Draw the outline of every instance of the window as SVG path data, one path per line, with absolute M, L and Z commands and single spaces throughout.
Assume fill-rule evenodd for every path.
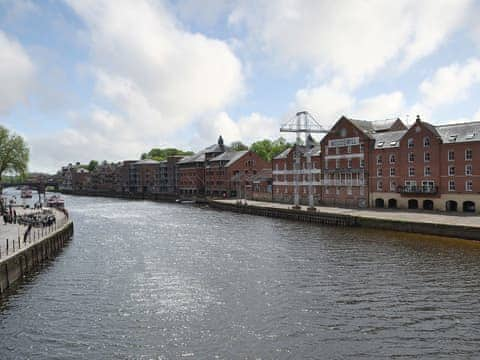
M 347 193 L 348 195 L 352 195 L 352 187 L 348 187 L 347 189 Z
M 473 181 L 471 180 L 467 180 L 465 183 L 465 190 L 470 192 L 473 191 Z
M 465 160 L 472 160 L 473 156 L 472 150 L 470 149 L 466 149 L 465 152 Z
M 337 170 L 338 169 L 340 168 L 340 159 L 336 159 L 336 166 L 335 164 Z
M 415 158 L 414 153 L 412 152 L 410 152 L 408 156 L 408 161 L 410 162 L 414 162 Z
M 408 148 L 413 148 L 414 146 L 414 142 L 413 138 L 410 138 L 407 140 Z
M 430 139 L 429 137 L 425 137 L 423 140 L 424 147 L 429 147 L 430 145 Z
M 329 153 L 329 147 L 327 146 L 325 146 L 325 152 L 327 156 Z
M 425 152 L 424 155 L 424 162 L 429 162 L 431 158 L 431 156 L 429 152 Z
M 365 161 L 366 160 L 362 159 L 360 161 L 360 168 L 364 168 L 365 166 Z
M 455 159 L 454 151 L 453 150 L 449 150 L 448 153 L 448 161 L 454 161 Z
M 390 191 L 396 191 L 396 182 L 394 181 L 390 181 Z
M 364 144 L 360 144 L 360 152 L 363 153 L 364 151 Z
M 328 161 L 326 158 L 325 162 L 324 167 L 325 165 L 325 169 L 328 169 Z
M 365 189 L 363 186 L 359 188 L 360 192 L 359 190 L 360 196 L 364 196 L 365 194 Z
M 347 153 L 351 153 L 352 151 L 351 145 L 348 145 L 347 149 Z
M 409 167 L 408 170 L 408 175 L 411 176 L 415 176 L 415 168 L 413 167 Z
M 382 175 L 382 168 L 377 168 L 377 177 L 381 177 Z
M 428 167 L 424 167 L 424 176 L 431 176 L 431 168 L 427 166 Z
M 382 155 L 377 155 L 377 165 L 382 165 Z
M 378 182 L 377 180 L 377 191 L 382 191 L 383 187 L 383 183 L 380 179 Z
M 340 153 L 340 148 L 338 147 L 336 147 L 336 154 L 339 155 Z
M 450 176 L 454 176 L 455 174 L 455 166 L 449 166 L 448 169 L 448 175 Z
M 465 168 L 465 175 L 470 176 L 471 176 L 473 172 L 472 169 L 472 165 L 466 165 Z
M 406 189 L 411 191 L 416 189 L 416 181 L 405 181 L 405 185 Z
M 325 187 L 325 194 L 329 194 L 329 188 L 327 187 Z
M 336 187 L 336 195 L 340 195 L 340 187 Z
M 390 168 L 390 176 L 392 177 L 396 175 L 396 169 L 394 168 Z
M 348 159 L 348 161 L 347 165 L 349 169 L 352 168 L 352 159 Z
M 451 180 L 448 183 L 448 190 L 451 191 L 455 191 L 456 187 L 455 186 L 455 181 Z
M 394 164 L 396 162 L 396 158 L 395 154 L 390 154 L 389 157 L 389 162 L 390 164 Z

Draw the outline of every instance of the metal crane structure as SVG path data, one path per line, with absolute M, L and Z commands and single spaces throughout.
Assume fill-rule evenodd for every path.
M 328 131 L 323 128 L 308 111 L 299 111 L 295 115 L 280 127 L 280 132 L 287 133 L 296 133 L 296 144 L 294 152 L 294 168 L 293 172 L 294 196 L 294 204 L 293 208 L 297 209 L 300 208 L 299 183 L 299 177 L 300 173 L 306 174 L 301 169 L 301 152 L 298 147 L 302 144 L 302 134 L 305 134 L 306 156 L 306 171 L 308 187 L 308 201 L 309 209 L 314 210 L 313 183 L 311 155 L 312 157 L 312 146 L 309 146 L 311 141 L 311 133 L 327 133 Z

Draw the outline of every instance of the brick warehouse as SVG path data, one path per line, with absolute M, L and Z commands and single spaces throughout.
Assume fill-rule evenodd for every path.
M 208 161 L 205 170 L 205 194 L 211 196 L 234 197 L 238 195 L 244 197 L 248 193 L 252 193 L 253 182 L 257 179 L 256 175 L 267 171 L 271 168 L 271 163 L 264 160 L 254 152 L 245 150 L 246 151 L 227 151 L 213 158 Z
M 321 141 L 321 152 L 323 177 L 320 202 L 326 205 L 352 207 L 367 207 L 369 203 L 369 168 L 375 144 L 375 137 L 406 129 L 405 125 L 398 119 L 392 119 L 377 121 L 371 121 L 351 119 L 342 116 L 334 125 Z
M 370 206 L 380 208 L 386 207 L 448 211 L 479 212 L 480 194 L 480 166 L 478 160 L 480 156 L 480 122 L 473 122 L 467 123 L 435 126 L 423 121 L 418 116 L 416 121 L 408 130 L 397 132 L 390 137 L 377 138 L 373 155 L 373 160 L 370 169 L 371 175 L 370 191 L 371 197 Z

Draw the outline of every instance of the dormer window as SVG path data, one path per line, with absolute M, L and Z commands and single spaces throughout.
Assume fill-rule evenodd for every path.
M 424 147 L 429 147 L 430 145 L 430 138 L 428 137 L 426 137 L 423 139 L 423 143 Z

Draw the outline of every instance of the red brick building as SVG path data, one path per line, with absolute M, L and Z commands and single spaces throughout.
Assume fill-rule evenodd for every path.
M 326 136 L 321 140 L 323 177 L 322 184 L 321 203 L 327 205 L 353 207 L 369 207 L 369 170 L 372 162 L 371 155 L 374 149 L 376 136 L 387 134 L 407 129 L 400 119 L 390 119 L 378 121 L 371 121 L 351 119 L 342 116 L 335 124 Z
M 473 122 L 467 123 L 435 126 L 423 121 L 418 116 L 416 121 L 407 131 L 392 133 L 390 138 L 377 136 L 374 152 L 375 163 L 371 164 L 370 171 L 372 175 L 370 186 L 371 200 L 369 204 L 373 207 L 393 207 L 416 209 L 450 211 L 479 212 L 480 192 L 480 167 L 474 163 L 480 156 L 480 122 Z
M 221 135 L 218 140 L 217 144 L 212 145 L 191 156 L 188 156 L 177 162 L 177 185 L 178 191 L 181 196 L 187 196 L 204 195 L 206 190 L 205 177 L 205 169 L 209 160 L 229 150 L 229 147 L 225 146 Z
M 272 164 L 273 168 L 272 172 L 273 176 L 273 193 L 272 197 L 274 202 L 289 203 L 294 203 L 294 175 L 295 153 L 297 150 L 300 155 L 300 167 L 298 177 L 299 200 L 301 204 L 308 204 L 308 191 L 309 181 L 308 177 L 307 154 L 310 150 L 311 161 L 312 189 L 315 204 L 319 204 L 321 200 L 321 166 L 320 147 L 311 144 L 308 146 L 295 145 L 293 148 L 289 148 L 273 158 Z
M 207 161 L 205 171 L 205 194 L 211 196 L 234 197 L 238 196 L 245 197 L 246 193 L 251 193 L 254 179 L 258 173 L 271 169 L 271 163 L 264 160 L 254 152 L 245 150 L 247 151 L 227 151 Z

